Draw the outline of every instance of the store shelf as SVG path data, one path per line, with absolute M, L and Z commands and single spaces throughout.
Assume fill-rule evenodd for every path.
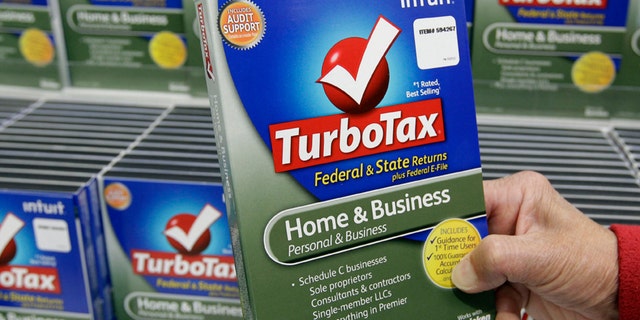
M 206 108 L 183 106 L 176 106 L 140 139 L 131 150 L 118 160 L 108 174 L 124 177 L 163 180 L 194 181 L 221 183 L 221 176 L 210 110 Z
M 640 129 L 634 128 L 627 126 L 616 126 L 615 128 L 616 136 L 620 142 L 623 149 L 629 156 L 633 167 L 635 169 L 636 173 L 640 173 Z
M 77 189 L 97 174 L 142 134 L 164 109 L 91 103 L 80 103 L 50 101 L 2 100 L 0 108 L 14 110 L 0 128 L 0 165 L 0 188 L 42 191 L 65 191 Z
M 118 163 L 110 169 L 112 174 L 141 177 L 157 177 L 220 181 L 220 173 L 210 112 L 199 100 L 193 105 L 161 105 L 150 107 L 153 101 L 147 101 L 147 105 L 115 103 L 109 104 L 55 98 L 37 100 L 6 98 L 0 101 L 0 189 L 73 190 L 111 164 Z M 613 126 L 610 122 L 569 119 L 510 117 L 479 115 L 479 137 L 484 178 L 494 179 L 523 170 L 533 170 L 544 174 L 558 191 L 574 205 L 603 226 L 618 222 L 640 224 L 640 186 L 638 182 L 640 155 L 640 131 L 632 125 Z
M 0 130 L 5 127 L 11 123 L 30 107 L 34 102 L 30 100 L 14 99 L 10 99 L 0 98 Z
M 630 155 L 622 148 L 615 129 L 606 123 L 576 120 L 554 121 L 542 119 L 487 118 L 479 117 L 479 137 L 484 176 L 487 180 L 497 178 L 523 170 L 533 170 L 544 174 L 558 191 L 570 202 L 594 220 L 604 225 L 615 223 L 640 224 L 640 186 L 638 182 L 637 170 L 630 160 Z

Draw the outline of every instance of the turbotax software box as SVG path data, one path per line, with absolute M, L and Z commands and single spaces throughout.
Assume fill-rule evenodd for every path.
M 250 319 L 401 319 L 423 315 L 422 319 L 492 319 L 494 312 L 493 292 L 468 296 L 452 286 L 451 272 L 456 263 L 487 234 L 464 2 L 443 0 L 415 1 L 306 1 L 286 2 L 239 0 L 224 1 L 196 0 L 196 10 L 201 26 L 202 50 L 225 189 L 225 195 L 244 316 Z
M 548 116 L 608 117 L 629 99 L 615 83 L 621 64 L 625 64 L 622 52 L 629 1 L 596 1 L 476 0 L 476 8 L 482 8 L 482 13 L 476 15 L 474 20 L 472 58 L 474 81 L 474 88 L 478 111 L 484 113 L 511 113 Z

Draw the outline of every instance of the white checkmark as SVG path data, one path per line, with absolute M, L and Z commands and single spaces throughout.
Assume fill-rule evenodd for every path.
M 186 250 L 191 251 L 193 247 L 202 234 L 217 220 L 222 216 L 222 213 L 209 204 L 207 204 L 201 211 L 186 234 L 180 226 L 174 226 L 164 232 L 165 235 L 173 239 L 182 245 Z
M 397 37 L 401 30 L 397 27 L 381 16 L 376 23 L 369 38 L 355 78 L 341 65 L 337 65 L 318 81 L 332 85 L 346 93 L 355 101 L 360 104 L 365 91 L 372 76 L 378 65 Z
M 0 254 L 4 251 L 6 247 L 14 237 L 24 225 L 24 222 L 17 217 L 13 213 L 8 213 L 5 217 L 0 226 Z

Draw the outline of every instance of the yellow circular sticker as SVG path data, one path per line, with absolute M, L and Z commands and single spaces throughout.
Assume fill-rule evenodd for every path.
M 223 8 L 220 13 L 219 20 L 219 27 L 225 41 L 233 47 L 241 49 L 248 49 L 258 44 L 261 40 L 265 31 L 265 21 L 262 12 L 258 6 L 249 0 L 230 0 Z
M 25 59 L 25 60 L 34 65 L 40 67 L 46 66 L 52 62 L 54 58 L 55 52 L 54 46 L 51 40 L 46 33 L 36 28 L 29 28 L 22 33 L 19 39 L 19 48 L 20 52 Z
M 451 274 L 453 269 L 464 256 L 476 247 L 479 243 L 481 238 L 479 233 L 475 227 L 470 223 L 461 219 L 450 219 L 442 222 L 434 227 L 425 243 L 423 251 L 423 262 L 426 273 L 433 283 L 440 287 L 447 288 L 454 288 L 451 278 Z
M 185 63 L 187 56 L 187 49 L 185 43 L 179 36 L 172 32 L 168 31 L 161 31 L 153 36 L 153 37 L 149 43 L 149 52 L 152 59 L 158 66 L 167 69 L 175 69 L 180 67 Z
M 124 184 L 120 183 L 112 183 L 105 187 L 104 191 L 104 195 L 106 203 L 111 207 L 118 210 L 125 210 L 130 206 L 132 198 L 130 191 Z
M 590 52 L 581 56 L 573 65 L 571 74 L 573 82 L 578 88 L 584 92 L 591 93 L 598 93 L 608 88 L 614 80 L 616 73 L 614 62 L 612 60 L 609 56 L 601 52 Z

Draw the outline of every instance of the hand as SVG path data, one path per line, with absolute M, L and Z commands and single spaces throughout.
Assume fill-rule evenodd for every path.
M 590 219 L 564 199 L 542 175 L 532 172 L 521 172 L 504 178 L 484 182 L 486 207 L 490 234 L 475 249 L 462 259 L 453 272 L 452 281 L 462 291 L 474 293 L 497 288 L 496 295 L 497 320 L 519 319 L 522 307 L 536 320 L 587 319 L 617 319 L 618 259 L 616 236 L 609 230 Z

